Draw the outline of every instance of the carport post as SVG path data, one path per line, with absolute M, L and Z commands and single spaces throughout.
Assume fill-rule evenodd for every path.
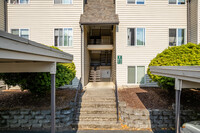
M 176 120 L 175 118 L 176 122 L 175 120 L 176 126 L 176 133 L 180 133 L 180 104 L 181 94 L 182 84 L 182 80 L 178 79 L 176 79 L 175 82 L 176 98 Z
M 55 107 L 56 109 L 55 100 L 55 92 L 56 94 L 55 89 L 55 82 L 56 68 L 56 63 L 53 63 L 52 65 L 50 75 L 51 73 L 51 133 L 55 133 Z

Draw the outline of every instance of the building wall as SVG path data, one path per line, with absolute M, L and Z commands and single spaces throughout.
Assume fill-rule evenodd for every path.
M 81 31 L 79 23 L 80 17 L 83 11 L 82 12 L 83 4 L 82 0 L 73 0 L 73 4 L 54 4 L 54 0 L 29 0 L 29 4 L 8 4 L 8 30 L 10 33 L 10 29 L 17 28 L 25 28 L 29 29 L 30 40 L 31 40 L 47 45 L 51 46 L 54 45 L 54 28 L 73 28 L 73 46 L 71 47 L 57 47 L 59 48 L 65 52 L 69 53 L 73 55 L 74 55 L 74 61 L 76 66 L 77 74 L 78 79 L 81 75 Z
M 161 52 L 169 46 L 169 28 L 183 28 L 187 29 L 187 4 L 183 5 L 169 5 L 167 0 L 146 0 L 144 5 L 136 5 L 126 4 L 126 0 L 116 0 L 116 14 L 118 14 L 120 23 L 119 22 L 118 31 L 116 37 L 116 47 L 117 55 L 122 55 L 122 60 L 123 58 L 122 64 L 117 64 L 117 77 L 119 85 L 130 85 L 127 82 L 127 66 L 135 66 L 139 65 L 146 66 L 146 70 L 149 63 L 157 54 Z M 145 35 L 145 46 L 127 46 L 127 28 L 145 28 L 146 32 Z M 153 85 L 157 85 L 154 83 L 147 83 L 148 86 Z M 149 81 L 148 75 L 147 77 L 145 81 Z
M 199 34 L 200 30 L 200 15 L 199 17 L 200 13 L 200 0 L 195 0 L 199 2 L 196 3 L 198 3 L 197 12 L 197 25 L 198 23 L 197 28 L 197 32 L 198 40 L 197 42 L 199 45 L 200 41 L 200 32 Z
M 3 30 L 4 32 L 5 28 L 5 22 L 4 9 L 4 0 L 0 0 L 0 30 Z
M 189 42 L 191 42 L 197 44 L 198 42 L 198 24 L 197 26 L 198 22 L 198 0 L 192 0 L 190 3 L 190 8 L 189 12 L 190 10 L 189 17 L 190 15 L 189 19 L 190 17 L 189 24 L 189 30 L 188 28 L 189 32 L 189 36 L 188 34 L 189 38 Z
M 88 32 L 86 27 L 88 26 L 84 26 L 84 85 L 88 85 L 87 84 L 89 81 L 90 65 L 90 57 L 88 47 L 87 49 L 88 44 L 87 40 L 88 36 L 87 38 Z

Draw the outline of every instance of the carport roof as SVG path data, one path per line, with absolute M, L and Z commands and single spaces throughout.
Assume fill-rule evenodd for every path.
M 0 30 L 0 62 L 17 61 L 25 61 L 52 62 L 70 62 L 73 60 L 73 56 L 70 54 L 63 52 L 59 50 L 54 49 L 44 45 L 19 37 L 15 35 L 10 34 Z

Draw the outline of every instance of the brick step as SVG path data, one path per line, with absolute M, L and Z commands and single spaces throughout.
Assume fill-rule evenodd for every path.
M 79 114 L 81 115 L 76 115 L 74 119 L 77 121 L 116 121 L 117 119 L 117 115 L 115 114 Z
M 78 121 L 74 123 L 71 125 L 77 126 L 79 130 L 80 129 L 93 129 L 95 128 L 100 129 L 98 128 L 102 129 L 106 129 L 104 128 L 109 129 L 120 129 L 121 127 L 122 126 L 115 121 Z
M 94 108 L 88 107 L 86 108 L 78 108 L 77 110 L 77 114 L 116 114 L 116 108 L 106 108 L 98 107 Z

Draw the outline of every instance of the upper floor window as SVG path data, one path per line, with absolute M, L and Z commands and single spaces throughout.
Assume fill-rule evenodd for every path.
M 169 29 L 169 46 L 179 46 L 183 44 L 185 44 L 185 29 Z
M 54 3 L 57 4 L 72 4 L 72 0 L 54 0 Z
M 169 4 L 179 4 L 177 5 L 185 4 L 185 0 L 169 0 Z
M 127 0 L 127 3 L 130 4 L 144 4 L 145 2 L 145 0 Z
M 127 38 L 128 46 L 144 46 L 145 44 L 145 28 L 128 28 L 127 33 Z
M 72 46 L 73 38 L 73 32 L 72 28 L 63 28 L 65 29 L 61 28 L 58 28 L 54 30 L 54 46 Z
M 28 39 L 29 39 L 29 29 L 11 29 L 11 33 L 15 35 L 17 35 L 23 38 Z
M 13 4 L 28 4 L 29 0 L 10 0 L 10 3 Z

